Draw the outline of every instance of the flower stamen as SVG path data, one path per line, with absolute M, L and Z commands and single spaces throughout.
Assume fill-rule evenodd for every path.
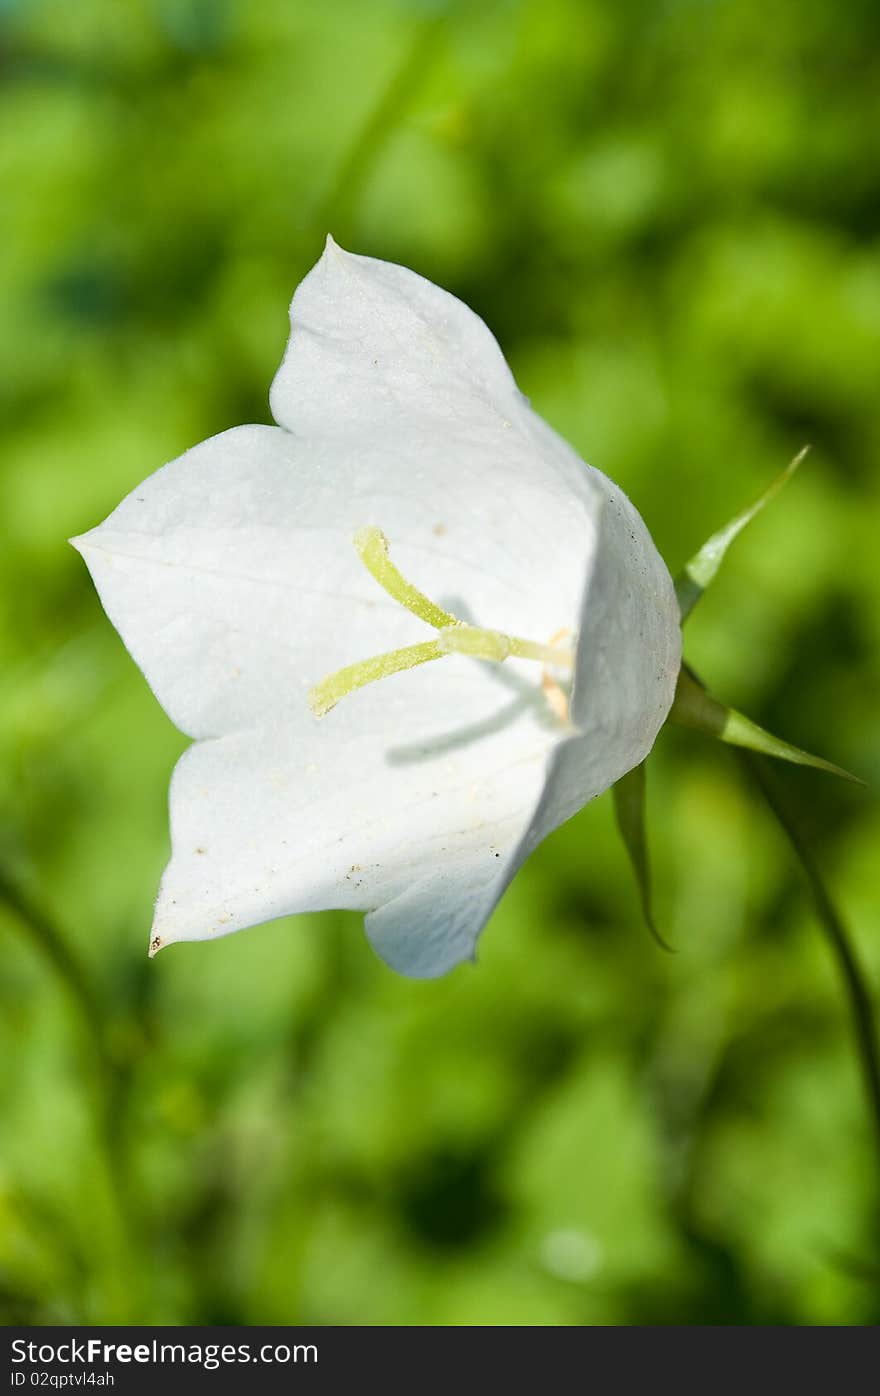
M 568 723 L 570 714 L 570 701 L 569 694 L 566 689 L 559 681 L 553 670 L 556 664 L 545 664 L 542 675 L 542 691 L 549 706 L 556 717 L 563 723 Z M 550 641 L 550 646 L 559 646 L 563 641 L 571 636 L 571 631 L 567 627 L 555 632 Z
M 383 531 L 373 525 L 359 530 L 354 537 L 354 546 L 363 564 L 387 594 L 429 625 L 438 630 L 461 623 L 458 618 L 435 604 L 412 584 L 405 579 L 390 559 L 388 541 Z
M 434 640 L 384 653 L 345 667 L 333 673 L 313 687 L 308 693 L 308 701 L 316 716 L 321 717 L 331 710 L 343 697 L 356 690 L 381 679 L 442 657 L 444 653 L 438 641 Z
M 455 653 L 500 664 L 510 657 L 532 660 L 543 665 L 546 677 L 548 669 L 572 668 L 573 652 L 554 643 L 547 645 L 468 624 L 437 605 L 405 579 L 390 559 L 388 540 L 379 528 L 371 526 L 357 531 L 353 544 L 366 568 L 387 594 L 437 631 L 436 639 L 390 651 L 341 668 L 323 679 L 309 691 L 308 702 L 317 717 L 325 716 L 347 694 L 391 675 Z M 571 632 L 559 632 L 554 641 Z

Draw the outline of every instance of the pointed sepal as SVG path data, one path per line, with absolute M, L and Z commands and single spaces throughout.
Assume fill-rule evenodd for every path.
M 818 769 L 860 785 L 866 783 L 839 766 L 792 745 L 774 736 L 742 714 L 715 699 L 684 664 L 680 672 L 675 698 L 669 716 L 669 721 L 700 731 L 728 744 L 750 750 L 795 764 Z
M 617 824 L 629 856 L 638 887 L 642 912 L 646 925 L 659 946 L 673 954 L 672 949 L 665 941 L 658 930 L 653 915 L 650 868 L 647 844 L 645 818 L 646 785 L 645 762 L 641 762 L 619 779 L 612 787 Z
M 750 522 L 771 502 L 796 471 L 810 449 L 805 445 L 753 504 L 739 513 L 723 527 L 711 536 L 685 566 L 674 582 L 683 623 L 697 602 L 716 575 L 729 547 Z

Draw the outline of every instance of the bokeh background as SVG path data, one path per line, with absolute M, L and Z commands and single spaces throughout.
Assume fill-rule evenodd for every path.
M 196 441 L 242 421 L 268 421 L 267 389 L 287 337 L 287 301 L 331 230 L 344 247 L 407 264 L 465 298 L 491 324 L 534 406 L 632 495 L 673 570 L 808 440 L 814 451 L 795 482 L 741 541 L 688 627 L 688 654 L 718 693 L 778 732 L 879 782 L 880 12 L 874 0 L 499 0 L 459 5 L 396 0 L 4 0 L 0 7 L 0 398 L 4 428 L 0 483 L 0 1312 L 7 1322 L 474 1324 L 867 1323 L 880 1319 L 880 1184 L 841 985 L 786 844 L 732 753 L 690 733 L 664 731 L 648 769 L 658 920 L 678 953 L 665 956 L 648 937 L 606 796 L 547 841 L 513 885 L 483 938 L 480 964 L 432 984 L 400 980 L 373 957 L 354 915 L 306 916 L 145 960 L 151 900 L 167 854 L 166 780 L 183 746 L 108 624 L 69 537 L 97 523 L 143 476 Z M 781 771 L 875 987 L 880 979 L 877 799 L 818 774 Z

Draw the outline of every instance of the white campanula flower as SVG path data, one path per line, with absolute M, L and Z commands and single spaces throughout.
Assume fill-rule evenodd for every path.
M 461 302 L 407 269 L 345 252 L 331 242 L 293 297 L 291 338 L 269 398 L 277 426 L 241 425 L 195 447 L 145 480 L 100 526 L 76 540 L 111 619 L 172 720 L 195 741 L 178 763 L 171 785 L 172 856 L 158 894 L 150 946 L 215 937 L 289 913 L 328 908 L 363 909 L 369 938 L 380 956 L 404 974 L 435 977 L 468 957 L 505 887 L 538 842 L 647 755 L 672 703 L 680 660 L 679 614 L 671 579 L 638 513 L 615 485 L 584 462 L 528 407 L 486 325 Z

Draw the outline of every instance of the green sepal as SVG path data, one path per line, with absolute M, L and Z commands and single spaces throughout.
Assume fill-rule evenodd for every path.
M 737 711 L 714 699 L 687 666 L 682 665 L 674 699 L 668 721 L 700 731 L 730 745 L 747 749 L 788 762 L 821 770 L 860 785 L 866 783 L 838 766 L 792 745 L 774 736 Z
M 645 822 L 646 778 L 644 761 L 619 779 L 612 787 L 617 824 L 629 856 L 638 887 L 642 912 L 646 924 L 654 939 L 662 949 L 674 953 L 660 934 L 653 918 L 650 871 Z
M 674 582 L 682 624 L 717 573 L 730 545 L 753 519 L 771 502 L 795 472 L 810 448 L 806 445 L 789 463 L 757 500 L 750 506 L 739 513 L 723 527 L 709 538 L 685 566 Z

